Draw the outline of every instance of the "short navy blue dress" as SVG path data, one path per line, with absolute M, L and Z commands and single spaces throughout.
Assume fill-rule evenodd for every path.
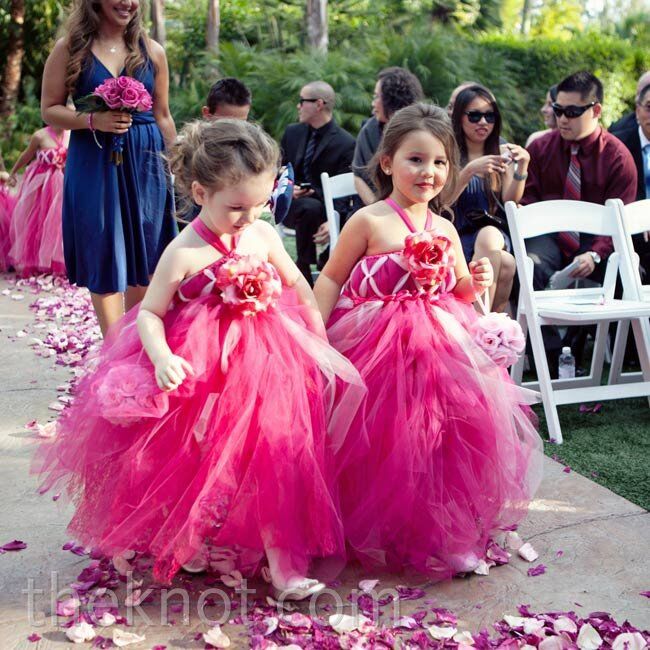
M 97 131 L 96 136 L 103 148 L 99 149 L 89 129 L 72 130 L 65 172 L 63 210 L 63 237 L 65 264 L 70 282 L 87 288 L 92 292 L 100 294 L 126 291 L 127 286 L 147 285 L 165 246 L 178 234 L 173 215 L 173 195 L 170 177 L 163 160 L 164 141 L 152 111 L 133 114 L 133 122 L 124 139 L 123 164 L 117 166 L 110 161 L 112 134 Z M 92 54 L 78 79 L 74 100 L 90 93 L 112 73 Z M 155 71 L 153 64 L 147 57 L 145 66 L 135 75 L 153 96 Z
M 465 258 L 468 263 L 473 259 L 475 242 L 480 229 L 466 215 L 472 211 L 490 211 L 490 203 L 481 176 L 474 175 L 459 197 L 453 209 L 455 216 L 454 224 L 459 234 Z M 501 228 L 495 225 L 503 234 L 507 251 L 511 249 L 510 239 L 505 227 Z M 505 225 L 505 216 L 500 207 L 497 211 L 497 215 L 503 218 Z

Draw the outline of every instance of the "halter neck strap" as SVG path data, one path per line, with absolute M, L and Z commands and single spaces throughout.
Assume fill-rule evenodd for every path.
M 191 225 L 195 231 L 204 241 L 212 246 L 217 250 L 224 255 L 227 255 L 235 249 L 237 245 L 237 237 L 232 237 L 232 248 L 229 250 L 218 235 L 207 227 L 201 219 L 197 217 L 191 223 Z
M 405 210 L 398 205 L 392 198 L 386 198 L 385 201 L 400 217 L 409 230 L 413 233 L 418 232 Z M 427 215 L 424 228 L 425 231 L 430 230 L 432 226 L 433 215 L 430 210 L 427 210 Z
M 55 142 L 57 146 L 61 146 L 63 141 L 63 133 L 59 136 L 50 125 L 46 125 L 46 131 Z

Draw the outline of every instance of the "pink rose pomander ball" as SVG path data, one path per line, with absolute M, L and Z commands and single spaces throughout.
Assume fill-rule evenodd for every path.
M 498 366 L 506 368 L 514 364 L 524 351 L 526 341 L 522 329 L 518 322 L 513 320 L 505 313 L 492 312 L 479 318 L 472 328 L 473 339 L 477 344 Z

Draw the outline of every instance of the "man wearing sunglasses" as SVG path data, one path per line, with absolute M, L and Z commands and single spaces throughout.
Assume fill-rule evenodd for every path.
M 637 173 L 634 161 L 626 147 L 614 136 L 603 129 L 599 123 L 602 112 L 603 86 L 599 79 L 589 72 L 577 72 L 567 77 L 558 85 L 556 101 L 551 105 L 557 120 L 558 129 L 538 138 L 529 145 L 530 161 L 526 186 L 521 203 L 525 205 L 542 201 L 563 199 L 578 200 L 600 204 L 611 198 L 620 198 L 625 204 L 634 201 L 636 193 Z M 572 275 L 577 278 L 588 278 L 601 282 L 604 270 L 604 263 L 612 250 L 611 238 L 580 233 L 568 232 L 540 236 L 527 240 L 527 250 L 535 262 L 534 277 L 534 289 L 545 289 L 552 274 L 574 261 L 579 263 Z M 551 369 L 556 369 L 562 343 L 556 328 L 545 328 L 545 345 Z
M 332 115 L 336 97 L 332 87 L 324 81 L 313 81 L 301 88 L 297 104 L 299 123 L 289 125 L 282 136 L 281 145 L 283 165 L 292 163 L 295 176 L 293 200 L 283 224 L 296 230 L 297 265 L 310 284 L 312 283 L 311 264 L 316 263 L 316 243 L 327 243 L 327 224 L 320 175 L 325 171 L 331 176 L 350 172 L 355 146 L 355 138 L 336 123 Z

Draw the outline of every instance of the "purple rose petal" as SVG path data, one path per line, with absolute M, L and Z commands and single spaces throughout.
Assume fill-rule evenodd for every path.
M 546 566 L 543 564 L 539 564 L 538 566 L 532 567 L 528 569 L 527 574 L 530 577 L 535 577 L 544 574 L 546 571 Z
M 18 540 L 13 540 L 13 541 L 5 544 L 0 547 L 3 551 L 7 552 L 12 551 L 18 551 L 23 550 L 27 548 L 27 544 L 25 542 Z

